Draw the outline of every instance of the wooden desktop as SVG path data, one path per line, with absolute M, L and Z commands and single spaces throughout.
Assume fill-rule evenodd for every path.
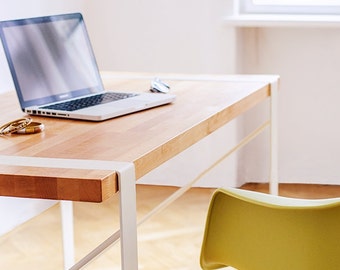
M 171 86 L 171 90 L 177 97 L 174 103 L 109 120 L 102 122 L 93 122 L 33 116 L 34 121 L 42 122 L 45 126 L 45 131 L 36 134 L 0 136 L 0 196 L 61 200 L 65 209 L 65 231 L 72 230 L 71 201 L 101 202 L 111 197 L 119 190 L 121 194 L 121 230 L 109 241 L 83 261 L 75 265 L 72 269 L 77 269 L 94 257 L 120 236 L 122 237 L 122 255 L 123 269 L 137 269 L 136 223 L 135 210 L 135 192 L 134 187 L 135 181 L 248 110 L 271 96 L 271 120 L 263 125 L 271 125 L 272 162 L 271 171 L 271 193 L 277 193 L 277 169 L 276 114 L 278 82 L 278 76 L 222 75 L 185 75 L 157 74 Z M 107 89 L 116 89 L 120 91 L 148 91 L 153 75 L 145 74 L 102 72 L 102 76 Z M 25 116 L 20 110 L 14 91 L 1 95 L 2 105 L 0 109 L 2 123 Z M 71 268 L 73 252 L 65 246 L 65 268 Z

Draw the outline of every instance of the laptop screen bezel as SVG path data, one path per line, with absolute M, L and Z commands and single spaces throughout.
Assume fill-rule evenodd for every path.
M 96 59 L 95 58 L 93 50 L 82 14 L 80 13 L 73 13 L 69 14 L 65 14 L 31 18 L 5 21 L 0 22 L 0 36 L 5 54 L 9 67 L 20 104 L 23 111 L 26 107 L 41 106 L 47 104 L 58 102 L 72 98 L 76 98 L 85 95 L 103 92 L 104 90 L 103 84 L 100 75 Z M 56 21 L 61 20 L 69 20 L 72 19 L 76 19 L 81 27 L 88 47 L 89 56 L 91 60 L 92 67 L 92 71 L 95 76 L 96 84 L 89 87 L 78 89 L 70 89 L 70 91 L 66 93 L 55 95 L 51 95 L 36 99 L 26 100 L 24 98 L 17 74 L 8 45 L 5 34 L 4 29 L 10 27 L 16 27 L 22 25 L 35 24 L 39 24 L 43 23 Z

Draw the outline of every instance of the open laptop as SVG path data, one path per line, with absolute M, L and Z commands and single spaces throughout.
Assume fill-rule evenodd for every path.
M 172 94 L 142 93 L 124 93 L 105 91 L 103 85 L 82 15 L 79 13 L 75 13 L 0 22 L 0 35 L 21 107 L 23 111 L 29 114 L 87 120 L 100 121 L 173 102 L 176 97 Z

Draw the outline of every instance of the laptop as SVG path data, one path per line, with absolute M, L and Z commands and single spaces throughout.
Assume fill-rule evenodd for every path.
M 139 93 L 128 93 L 117 91 L 105 91 L 83 18 L 80 13 L 65 14 L 0 22 L 0 35 L 21 108 L 26 114 L 97 121 L 101 121 L 112 118 L 170 103 L 175 100 L 175 95 L 169 94 L 145 92 Z

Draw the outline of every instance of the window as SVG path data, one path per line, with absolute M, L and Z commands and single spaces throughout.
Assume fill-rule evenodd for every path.
M 319 14 L 340 15 L 340 0 L 239 0 L 240 4 L 240 13 L 263 14 L 302 14 L 315 15 Z

